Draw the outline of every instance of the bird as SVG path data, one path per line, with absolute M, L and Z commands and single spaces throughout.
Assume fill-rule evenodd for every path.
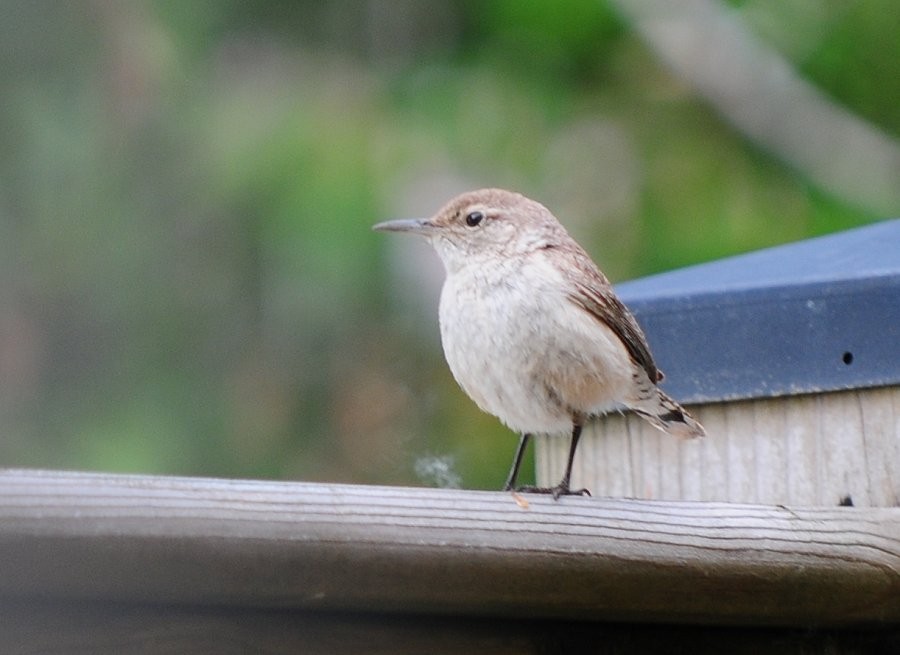
M 439 301 L 439 323 L 444 356 L 457 383 L 480 409 L 494 416 L 521 437 L 503 490 L 551 494 L 555 500 L 564 495 L 591 495 L 588 489 L 571 489 L 571 471 L 583 427 L 591 419 L 615 411 L 631 411 L 665 433 L 685 439 L 704 436 L 705 429 L 691 414 L 658 387 L 664 376 L 655 363 L 644 333 L 633 315 L 616 295 L 608 279 L 546 206 L 519 193 L 497 188 L 487 188 L 466 192 L 448 201 L 432 218 L 391 220 L 373 225 L 374 230 L 407 233 L 424 237 L 438 254 L 446 273 Z M 564 474 L 557 486 L 515 486 L 523 456 L 533 434 L 571 436 Z

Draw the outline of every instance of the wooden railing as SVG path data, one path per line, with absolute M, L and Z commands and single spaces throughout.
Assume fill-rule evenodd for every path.
M 272 625 L 340 625 L 342 615 L 384 626 L 401 625 L 403 616 L 466 617 L 471 630 L 477 617 L 492 619 L 498 626 L 545 620 L 835 629 L 900 623 L 900 508 L 808 508 L 568 497 L 555 501 L 548 497 L 492 492 L 10 470 L 0 476 L 0 652 L 33 652 L 34 639 L 84 638 L 84 626 L 92 626 L 94 639 L 130 634 L 144 624 L 126 608 L 142 607 L 194 635 L 184 613 L 230 626 L 223 634 L 241 635 L 239 616 L 265 612 Z M 60 617 L 79 617 L 62 626 Z

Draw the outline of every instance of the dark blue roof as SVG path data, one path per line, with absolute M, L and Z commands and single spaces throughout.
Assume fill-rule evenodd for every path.
M 683 402 L 707 402 L 900 384 L 900 218 L 828 236 L 780 246 L 616 285 L 618 294 L 637 317 L 646 333 L 658 365 L 666 374 L 664 389 Z

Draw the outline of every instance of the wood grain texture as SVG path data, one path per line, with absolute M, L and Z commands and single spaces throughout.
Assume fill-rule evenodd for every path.
M 542 496 L 525 496 L 525 508 L 509 493 L 30 471 L 0 471 L 0 597 L 215 606 L 533 618 L 824 626 L 900 621 L 900 508 L 786 508 L 714 503 L 670 502 L 567 497 L 557 502 Z
M 659 432 L 635 415 L 609 415 L 585 427 L 573 477 L 573 485 L 590 489 L 597 495 L 625 495 L 636 498 L 670 500 L 695 500 L 769 504 L 834 506 L 848 496 L 856 507 L 900 507 L 900 387 L 881 388 L 693 406 L 689 408 L 707 428 L 706 439 L 681 442 Z M 555 484 L 563 471 L 568 442 L 564 439 L 541 437 L 536 439 L 538 484 Z

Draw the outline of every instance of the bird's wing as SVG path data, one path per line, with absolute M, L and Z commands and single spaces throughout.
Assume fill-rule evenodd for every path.
M 663 379 L 663 374 L 657 368 L 648 347 L 645 335 L 634 317 L 624 304 L 616 297 L 608 281 L 585 253 L 578 253 L 575 259 L 577 266 L 566 274 L 575 290 L 567 294 L 571 301 L 611 329 L 622 342 L 635 362 L 645 370 L 651 382 L 656 383 Z

